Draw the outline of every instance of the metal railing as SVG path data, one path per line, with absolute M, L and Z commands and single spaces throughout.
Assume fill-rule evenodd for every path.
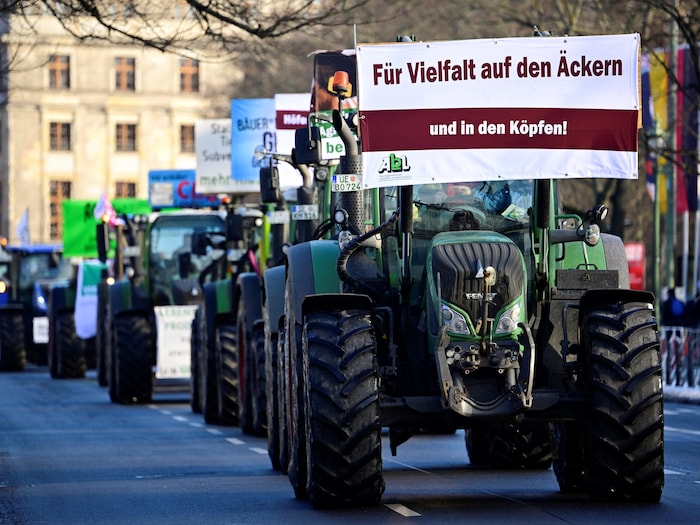
M 662 366 L 666 385 L 694 387 L 700 387 L 700 328 L 691 328 L 679 326 L 660 327 L 660 335 Z

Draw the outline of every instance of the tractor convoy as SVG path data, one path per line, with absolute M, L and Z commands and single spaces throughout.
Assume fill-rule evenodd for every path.
M 503 169 L 478 177 L 449 168 L 450 173 L 416 178 L 416 169 L 387 138 L 381 163 L 371 156 L 386 130 L 374 123 L 393 118 L 401 112 L 357 110 L 358 86 L 398 83 L 405 78 L 382 57 L 363 81 L 356 52 L 316 53 L 313 97 L 307 126 L 298 130 L 292 152 L 257 152 L 273 161 L 260 171 L 260 196 L 257 205 L 229 205 L 222 209 L 177 211 L 125 218 L 112 234 L 117 247 L 111 273 L 98 288 L 97 367 L 114 403 L 148 403 L 159 386 L 183 380 L 189 387 L 191 408 L 208 423 L 239 426 L 243 432 L 267 437 L 271 467 L 288 475 L 295 497 L 309 500 L 316 509 L 378 504 L 386 487 L 381 467 L 384 430 L 392 456 L 411 436 L 426 430 L 464 430 L 465 450 L 471 464 L 513 469 L 552 469 L 561 490 L 611 500 L 660 501 L 664 483 L 663 397 L 658 330 L 652 293 L 631 289 L 623 240 L 600 230 L 608 208 L 598 204 L 581 216 L 562 212 L 556 175 L 517 177 Z M 404 73 L 415 84 L 456 80 L 449 58 L 439 68 L 412 61 Z M 21 368 L 25 342 L 0 338 L 0 365 L 7 369 Z M 287 193 L 281 190 L 275 162 L 288 162 L 299 172 L 301 184 Z M 0 306 L 2 326 L 26 325 L 27 311 Z M 384 45 L 394 58 L 416 45 L 412 42 Z M 376 163 L 382 183 L 367 182 L 368 161 Z M 443 127 L 430 125 L 432 135 L 451 135 L 451 120 Z M 99 235 L 105 261 L 110 237 L 104 228 Z M 421 151 L 409 131 L 398 140 Z M 186 327 L 176 338 L 163 336 L 175 325 Z M 464 81 L 475 69 L 464 61 Z M 468 136 L 467 121 L 453 121 Z M 459 141 L 441 149 L 450 155 Z

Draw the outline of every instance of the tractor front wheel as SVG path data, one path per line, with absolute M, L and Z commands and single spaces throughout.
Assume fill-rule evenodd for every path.
M 582 449 L 564 448 L 564 453 L 580 455 L 585 458 L 584 490 L 592 496 L 605 499 L 656 502 L 660 500 L 664 483 L 664 430 L 662 373 L 657 326 L 652 305 L 641 301 L 615 301 L 593 300 L 581 310 L 583 347 L 581 358 L 580 381 L 590 398 L 590 418 L 586 423 Z
M 385 488 L 382 471 L 381 444 L 381 427 L 379 409 L 379 386 L 374 333 L 369 314 L 360 310 L 347 311 L 315 312 L 306 316 L 303 337 L 303 376 L 305 381 L 306 443 L 308 462 L 308 493 L 313 506 L 319 508 L 378 504 Z

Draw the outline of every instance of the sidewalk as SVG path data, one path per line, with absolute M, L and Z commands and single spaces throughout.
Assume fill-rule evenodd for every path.
M 694 388 L 686 386 L 682 386 L 668 385 L 664 384 L 664 401 L 671 402 L 693 404 L 700 404 L 700 388 Z

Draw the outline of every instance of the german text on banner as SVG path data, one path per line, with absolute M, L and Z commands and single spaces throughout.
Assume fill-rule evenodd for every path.
M 374 187 L 468 180 L 604 177 L 609 178 L 637 178 L 637 139 L 639 116 L 639 34 L 583 37 L 542 37 L 367 45 L 357 47 L 358 84 L 364 187 Z

